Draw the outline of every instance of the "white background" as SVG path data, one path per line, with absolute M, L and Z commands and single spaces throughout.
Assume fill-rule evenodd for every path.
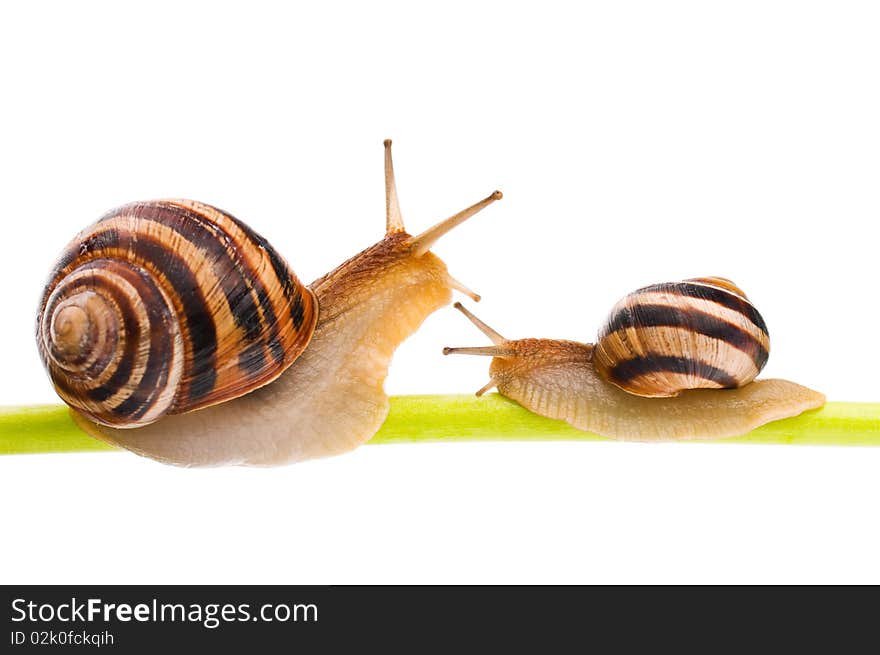
M 639 285 L 700 275 L 730 276 L 751 295 L 770 326 L 774 347 L 766 372 L 825 390 L 831 400 L 879 401 L 877 220 L 880 213 L 880 8 L 870 2 L 762 2 L 473 3 L 320 3 L 320 8 L 266 3 L 26 4 L 0 9 L 0 179 L 3 230 L 0 404 L 55 402 L 31 335 L 39 292 L 55 256 L 74 234 L 109 208 L 133 200 L 183 195 L 225 207 L 267 236 L 308 281 L 381 237 L 384 217 L 381 139 L 393 137 L 402 209 L 413 232 L 501 188 L 506 197 L 435 247 L 454 275 L 485 296 L 477 313 L 507 336 L 549 336 L 590 340 L 613 302 Z M 591 443 L 369 446 L 342 457 L 269 470 L 180 470 L 125 454 L 0 457 L 0 581 L 143 583 L 576 582 L 880 582 L 880 449 Z M 443 309 L 398 351 L 386 386 L 390 393 L 472 392 L 486 381 L 486 359 L 441 358 L 441 346 L 482 344 L 483 338 L 452 309 Z

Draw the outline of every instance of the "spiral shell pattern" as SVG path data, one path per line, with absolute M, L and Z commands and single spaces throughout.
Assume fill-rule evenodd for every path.
M 37 321 L 37 339 L 41 357 L 60 396 L 70 405 L 97 423 L 115 427 L 136 427 L 153 422 L 165 414 L 190 411 L 238 397 L 277 378 L 308 345 L 318 316 L 313 293 L 297 279 L 282 257 L 261 236 L 230 215 L 214 207 L 190 200 L 166 200 L 130 204 L 111 211 L 76 237 L 62 253 L 47 283 Z
M 650 397 L 674 396 L 687 389 L 740 387 L 752 381 L 765 365 L 769 356 L 769 336 L 764 320 L 742 291 L 728 279 L 707 277 L 649 286 L 629 294 L 615 305 L 600 333 L 593 354 L 594 366 L 606 380 L 635 395 Z

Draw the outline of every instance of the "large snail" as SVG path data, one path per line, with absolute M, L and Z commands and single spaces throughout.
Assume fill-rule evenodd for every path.
M 96 437 L 158 460 L 185 466 L 234 464 L 273 465 L 340 453 L 355 448 L 373 435 L 385 419 L 390 405 L 382 387 L 393 352 L 432 312 L 451 301 L 452 288 L 476 297 L 448 274 L 445 264 L 428 250 L 440 237 L 502 196 L 499 191 L 415 237 L 405 231 L 399 207 L 389 142 L 385 142 L 386 236 L 307 287 L 300 282 L 268 242 L 232 216 L 209 205 L 183 200 L 134 203 L 112 211 L 78 235 L 64 250 L 48 281 L 37 321 L 37 343 L 45 365 L 59 394 L 72 408 L 76 423 Z
M 490 382 L 476 393 L 481 395 L 493 387 L 531 411 L 550 418 L 565 420 L 576 428 L 613 438 L 640 441 L 720 438 L 741 435 L 765 423 L 795 415 L 824 405 L 824 395 L 789 381 L 777 379 L 755 380 L 769 356 L 769 335 L 762 317 L 738 286 L 723 278 L 699 278 L 644 287 L 628 295 L 615 305 L 594 344 L 545 339 L 507 340 L 456 302 L 457 308 L 494 342 L 492 347 L 444 348 L 444 354 L 491 355 Z

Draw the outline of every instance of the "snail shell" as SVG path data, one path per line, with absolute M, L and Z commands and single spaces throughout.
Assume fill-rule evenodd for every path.
M 129 204 L 112 211 L 78 235 L 66 248 L 54 268 L 44 293 L 37 322 L 37 340 L 41 356 L 60 397 L 88 418 L 111 427 L 139 427 L 153 422 L 164 415 L 190 411 L 239 397 L 276 379 L 306 347 L 315 329 L 318 309 L 312 292 L 299 281 L 282 258 L 263 238 L 232 216 L 211 206 L 188 200 L 166 200 Z
M 769 355 L 769 338 L 766 323 L 741 289 L 725 278 L 708 277 L 652 285 L 630 293 L 615 305 L 600 332 L 593 353 L 595 368 L 604 379 L 632 394 L 648 397 L 672 397 L 687 389 L 712 388 L 739 388 L 754 380 L 766 363 Z

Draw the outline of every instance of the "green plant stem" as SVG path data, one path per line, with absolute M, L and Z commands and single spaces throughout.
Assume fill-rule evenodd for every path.
M 399 396 L 391 398 L 391 411 L 384 425 L 369 444 L 476 441 L 601 440 L 598 436 L 577 430 L 560 421 L 542 418 L 495 393 L 482 398 L 466 395 Z M 736 443 L 880 446 L 880 403 L 855 403 L 833 402 L 797 417 L 770 423 L 746 435 L 720 441 L 724 443 Z M 51 453 L 96 451 L 111 451 L 115 448 L 92 438 L 80 430 L 71 419 L 66 407 L 57 405 L 0 408 L 0 454 Z

